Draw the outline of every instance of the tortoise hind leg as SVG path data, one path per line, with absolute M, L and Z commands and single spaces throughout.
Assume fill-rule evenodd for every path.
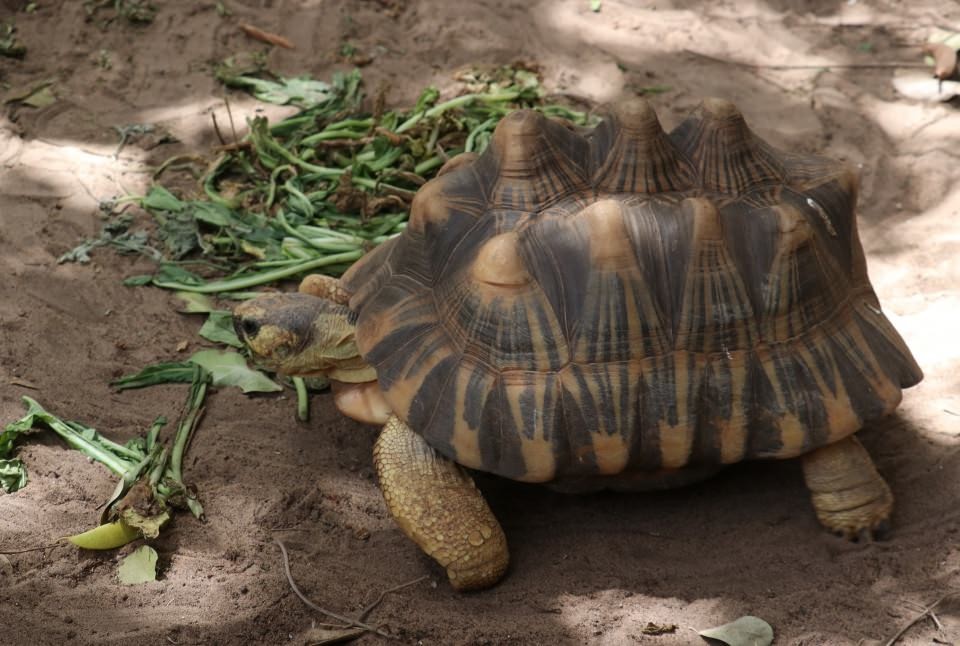
M 889 488 L 876 469 L 868 453 L 854 435 L 804 455 L 802 461 L 805 481 L 811 492 L 812 500 L 819 521 L 828 529 L 849 539 L 856 539 L 865 534 L 880 537 L 888 531 L 893 504 L 893 497 Z
M 482 589 L 495 584 L 505 573 L 509 559 L 506 538 L 498 522 L 470 476 L 458 465 L 438 453 L 396 416 L 390 416 L 374 447 L 374 460 L 382 492 L 389 511 L 405 534 L 425 552 L 445 568 L 452 586 L 458 590 Z

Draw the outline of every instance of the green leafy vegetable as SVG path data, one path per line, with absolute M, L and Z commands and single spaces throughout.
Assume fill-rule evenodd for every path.
M 69 445 L 108 467 L 121 478 L 104 508 L 98 527 L 69 539 L 79 546 L 91 549 L 109 549 L 143 536 L 152 539 L 170 518 L 169 506 L 189 509 L 196 517 L 203 518 L 203 509 L 194 492 L 183 480 L 183 456 L 202 414 L 203 403 L 211 376 L 202 366 L 194 363 L 165 365 L 153 370 L 145 370 L 135 377 L 120 380 L 132 387 L 183 380 L 188 374 L 191 388 L 170 449 L 160 441 L 159 434 L 166 421 L 162 416 L 156 419 L 145 437 L 134 438 L 122 446 L 101 435 L 94 429 L 77 422 L 61 420 L 45 410 L 34 400 L 24 397 L 28 410 L 24 417 L 8 425 L 0 436 L 0 449 L 7 453 L 16 435 L 35 427 L 47 427 L 58 433 Z M 21 470 L 6 469 L 0 470 L 13 485 L 23 486 L 26 477 L 21 465 L 11 464 Z
M 191 383 L 195 377 L 195 371 L 194 364 L 187 362 L 158 363 L 147 367 L 133 375 L 126 375 L 110 383 L 121 390 L 140 388 L 159 384 L 172 383 Z
M 151 546 L 143 545 L 124 558 L 118 568 L 118 580 L 125 585 L 135 585 L 156 580 L 158 557 L 157 553 Z
M 329 81 L 267 78 L 261 60 L 247 67 L 228 61 L 218 68 L 217 77 L 227 85 L 249 90 L 264 100 L 296 103 L 304 110 L 275 124 L 260 116 L 250 120 L 248 137 L 234 145 L 213 164 L 200 181 L 201 198 L 183 198 L 158 185 L 150 189 L 138 202 L 157 220 L 159 237 L 164 241 L 165 258 L 149 284 L 163 288 L 207 294 L 241 291 L 314 272 L 339 275 L 370 249 L 403 232 L 411 202 L 419 186 L 433 177 L 446 160 L 462 152 L 480 152 L 487 146 L 498 121 L 515 108 L 536 108 L 548 115 L 582 125 L 591 122 L 588 114 L 546 102 L 536 72 L 520 67 L 505 67 L 469 72 L 460 77 L 468 93 L 442 102 L 436 87 L 425 88 L 411 109 L 361 111 L 361 73 L 337 74 Z M 199 254 L 212 262 L 211 270 L 195 273 L 176 261 Z M 146 278 L 137 275 L 128 284 L 145 284 Z
M 282 78 L 277 81 L 271 81 L 248 76 L 224 76 L 220 79 L 226 85 L 250 90 L 253 95 L 258 99 L 265 102 L 283 105 L 291 104 L 305 107 L 319 103 L 330 99 L 332 91 L 330 84 L 304 77 L 292 78 Z
M 201 328 L 199 332 L 200 336 L 211 341 L 228 345 L 239 348 L 245 347 L 237 336 L 233 326 L 233 317 L 232 312 L 223 310 L 217 310 L 210 312 L 207 320 Z
M 268 378 L 262 373 L 248 367 L 243 356 L 233 351 L 202 350 L 191 356 L 190 361 L 203 367 L 211 374 L 213 386 L 238 386 L 244 393 L 253 392 L 273 392 L 282 390 L 281 386 Z
M 24 463 L 19 459 L 0 459 L 0 488 L 9 493 L 15 492 L 27 485 L 28 477 Z
M 91 260 L 89 253 L 95 248 L 109 246 L 124 254 L 142 254 L 158 261 L 164 256 L 158 251 L 149 245 L 149 237 L 147 231 L 128 231 L 132 220 L 132 216 L 121 216 L 105 223 L 98 238 L 85 240 L 76 247 L 62 255 L 58 259 L 58 263 L 72 262 L 87 263 Z

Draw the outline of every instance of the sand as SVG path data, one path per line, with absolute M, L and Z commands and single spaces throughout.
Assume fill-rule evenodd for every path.
M 24 60 L 0 59 L 4 96 L 49 78 L 58 101 L 42 109 L 6 105 L 0 118 L 0 424 L 22 416 L 21 395 L 31 395 L 63 417 L 84 421 L 119 439 L 143 432 L 157 413 L 176 414 L 186 391 L 175 385 L 117 394 L 107 382 L 152 362 L 180 359 L 206 344 L 196 335 L 201 319 L 178 314 L 169 292 L 121 286 L 123 277 L 151 270 L 149 261 L 97 250 L 91 264 L 56 264 L 59 255 L 100 230 L 99 200 L 147 187 L 153 166 L 174 154 L 213 155 L 212 115 L 227 125 L 226 95 L 239 131 L 260 106 L 251 98 L 225 91 L 213 78 L 212 65 L 228 56 L 262 48 L 238 29 L 245 22 L 287 36 L 297 48 L 272 50 L 267 61 L 276 72 L 325 78 L 345 66 L 336 53 L 345 41 L 373 59 L 363 70 L 369 89 L 389 82 L 392 105 L 408 105 L 429 82 L 451 93 L 454 72 L 465 65 L 523 60 L 540 65 L 548 89 L 605 103 L 653 85 L 670 89 L 651 98 L 667 128 L 710 94 L 737 101 L 753 128 L 776 146 L 844 158 L 861 170 L 860 230 L 878 297 L 927 374 L 894 415 L 860 433 L 898 499 L 890 541 L 854 544 L 828 535 L 817 524 L 796 462 L 741 464 L 698 486 L 657 494 L 568 496 L 490 478 L 478 480 L 510 538 L 513 562 L 508 578 L 490 591 L 465 595 L 452 592 L 440 570 L 405 538 L 387 515 L 373 478 L 370 454 L 377 430 L 342 419 L 326 394 L 314 397 L 312 421 L 296 423 L 291 396 L 245 396 L 230 388 L 212 394 L 185 468 L 209 514 L 204 524 L 181 514 L 154 544 L 160 555 L 160 579 L 144 586 L 120 586 L 116 564 L 133 546 L 109 553 L 80 552 L 69 545 L 0 557 L 0 644 L 310 644 L 311 627 L 326 620 L 291 593 L 274 538 L 288 545 L 294 577 L 306 595 L 329 610 L 355 615 L 385 589 L 427 574 L 428 579 L 387 597 L 368 619 L 410 644 L 696 644 L 696 631 L 751 613 L 773 625 L 779 645 L 881 644 L 926 606 L 960 584 L 960 291 L 960 162 L 960 117 L 954 104 L 913 102 L 893 92 L 893 68 L 830 68 L 828 64 L 920 61 L 918 46 L 935 26 L 960 28 L 960 4 L 934 1 L 605 1 L 595 14 L 586 0 L 524 1 L 226 0 L 232 15 L 219 16 L 214 2 L 168 0 L 150 25 L 102 24 L 106 8 L 90 23 L 80 1 L 40 1 L 30 14 L 15 0 L 1 1 L 0 20 L 14 19 L 28 51 Z M 39 546 L 93 525 L 114 484 L 107 471 L 42 432 L 20 444 L 32 481 L 18 493 L 0 496 L 0 551 Z M 960 603 L 944 602 L 936 612 L 942 631 L 928 617 L 906 632 L 902 644 L 960 643 Z M 160 125 L 180 142 L 132 141 L 117 155 L 117 127 L 138 122 Z M 647 622 L 677 625 L 674 633 L 644 635 Z M 385 641 L 367 634 L 361 644 Z

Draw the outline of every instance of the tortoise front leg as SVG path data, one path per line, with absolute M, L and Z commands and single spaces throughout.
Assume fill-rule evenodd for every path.
M 818 519 L 828 529 L 849 539 L 855 539 L 864 534 L 881 535 L 886 532 L 893 505 L 893 497 L 889 488 L 876 469 L 868 453 L 854 435 L 804 455 L 802 461 L 804 475 Z
M 374 461 L 383 495 L 390 512 L 404 533 L 424 551 L 446 569 L 450 582 L 454 588 L 461 591 L 486 588 L 496 583 L 504 575 L 509 559 L 506 538 L 498 522 L 469 475 L 458 465 L 438 453 L 396 416 L 390 416 L 374 448 Z

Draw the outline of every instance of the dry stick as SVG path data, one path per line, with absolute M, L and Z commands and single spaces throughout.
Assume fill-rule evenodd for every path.
M 285 545 L 278 538 L 274 538 L 282 553 L 285 571 L 288 582 L 291 588 L 304 604 L 313 609 L 319 612 L 344 623 L 350 626 L 361 628 L 389 639 L 396 639 L 395 637 L 375 627 L 370 625 L 327 610 L 315 604 L 306 597 L 298 588 L 292 576 L 290 568 L 289 559 Z
M 904 626 L 892 637 L 883 646 L 893 646 L 910 628 L 929 615 L 931 615 L 933 610 L 941 603 L 950 597 L 957 595 L 959 591 L 952 591 L 945 594 L 927 607 L 916 617 Z
M 233 135 L 234 145 L 239 145 L 239 140 L 236 129 L 228 97 L 224 97 L 225 107 L 227 111 L 231 129 Z
M 45 550 L 53 548 L 59 545 L 59 543 L 52 543 L 47 545 L 38 547 L 28 548 L 17 550 L 0 550 L 0 555 L 18 554 Z
M 845 69 L 868 69 L 875 68 L 879 69 L 902 68 L 930 68 L 925 63 L 903 62 L 852 63 L 796 64 L 761 64 L 745 62 L 717 57 L 692 50 L 686 49 L 683 52 L 699 57 L 721 63 L 756 69 L 790 70 L 838 68 Z
M 270 32 L 265 31 L 249 24 L 243 24 L 239 27 L 245 34 L 255 39 L 265 43 L 289 49 L 295 48 L 292 42 L 283 36 Z
M 429 578 L 429 576 L 425 575 L 418 578 L 402 584 L 393 587 L 383 591 L 376 600 L 367 606 L 360 614 L 357 621 L 364 621 L 370 612 L 372 612 L 384 599 L 386 595 L 416 584 Z
M 930 613 L 930 617 L 940 632 L 943 632 L 944 628 L 942 624 L 935 613 L 931 611 Z
M 215 133 L 222 147 L 227 144 L 227 143 L 220 130 L 215 111 L 211 111 L 212 121 Z

